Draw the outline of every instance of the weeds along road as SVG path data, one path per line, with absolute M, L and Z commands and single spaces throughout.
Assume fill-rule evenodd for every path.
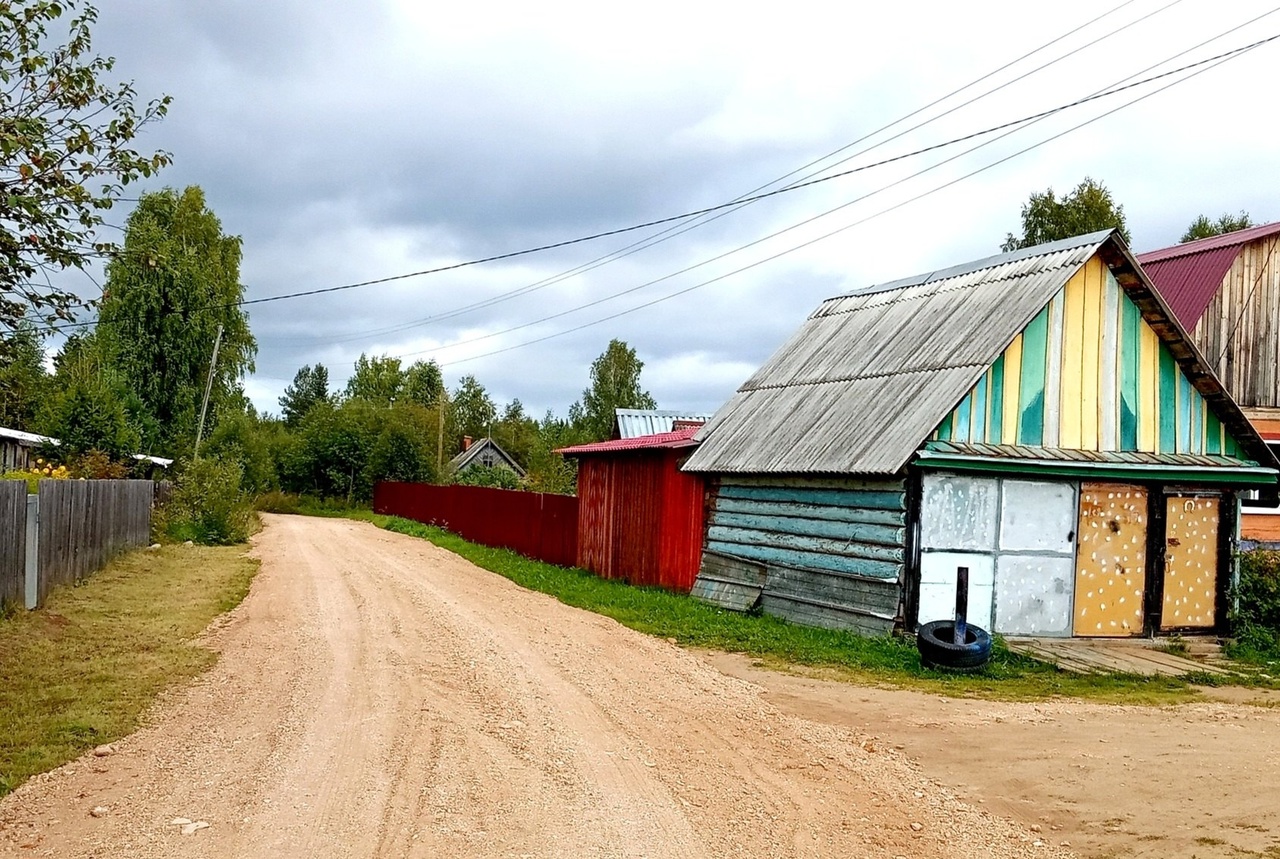
M 1058 855 L 1023 829 L 962 803 L 895 752 L 854 732 L 785 715 L 762 701 L 759 687 L 721 674 L 692 654 L 514 585 L 424 541 L 345 520 L 268 516 L 254 550 L 264 563 L 247 601 L 207 636 L 222 658 L 209 674 L 163 701 L 146 728 L 121 742 L 112 756 L 84 758 L 24 786 L 0 803 L 0 855 L 78 857 L 590 857 L 985 857 Z M 171 821 L 181 818 L 210 824 L 189 835 Z

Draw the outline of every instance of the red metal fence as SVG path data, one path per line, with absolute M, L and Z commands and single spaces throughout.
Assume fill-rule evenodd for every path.
M 443 486 L 413 483 L 381 482 L 374 487 L 374 512 L 440 526 L 469 540 L 487 546 L 507 548 L 531 558 L 562 566 L 575 566 L 577 561 L 578 498 L 570 496 L 458 485 Z

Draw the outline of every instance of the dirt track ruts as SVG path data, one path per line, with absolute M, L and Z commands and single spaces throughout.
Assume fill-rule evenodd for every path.
M 545 857 L 988 856 L 1057 855 L 1057 847 L 1032 843 L 1038 836 L 956 799 L 894 750 L 853 731 L 785 715 L 762 700 L 760 687 L 724 675 L 680 648 L 514 585 L 424 541 L 344 520 L 269 516 L 254 548 L 264 565 L 246 602 L 206 636 L 221 655 L 218 665 L 196 683 L 165 698 L 142 730 L 120 742 L 114 756 L 83 759 L 30 782 L 0 803 L 0 855 L 79 857 Z M 170 822 L 178 817 L 209 822 L 209 828 L 187 836 Z

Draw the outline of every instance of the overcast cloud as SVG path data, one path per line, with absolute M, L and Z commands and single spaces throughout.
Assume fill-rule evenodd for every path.
M 649 3 L 635 9 L 606 4 L 364 2 L 115 0 L 103 4 L 94 44 L 144 96 L 173 95 L 173 111 L 142 143 L 171 151 L 176 161 L 152 186 L 200 184 L 227 231 L 244 238 L 243 278 L 249 299 L 396 275 L 603 231 L 728 201 L 855 140 L 1121 4 L 1120 11 L 848 153 L 865 147 L 1061 55 L 1063 61 L 849 162 L 844 168 L 903 153 L 1080 98 L 1270 10 L 1270 3 L 1146 0 L 1035 4 L 1020 2 L 845 4 L 791 2 L 762 14 L 740 4 Z M 1246 210 L 1260 223 L 1280 219 L 1275 112 L 1258 108 L 1280 69 L 1278 41 L 970 178 L 961 177 L 1155 89 L 1148 87 L 1055 116 L 917 176 L 986 138 L 763 201 L 625 258 L 481 309 L 408 328 L 404 325 L 539 283 L 658 232 L 653 229 L 507 261 L 317 297 L 255 305 L 250 316 L 260 353 L 247 389 L 259 409 L 278 411 L 276 399 L 300 365 L 323 361 L 340 384 L 361 351 L 439 360 L 450 384 L 473 372 L 499 401 L 519 397 L 530 411 L 564 413 L 586 384 L 588 365 L 613 336 L 627 340 L 646 363 L 642 380 L 662 407 L 715 410 L 825 296 L 997 252 L 1031 190 L 1068 190 L 1088 174 L 1105 182 L 1124 207 L 1137 251 L 1173 244 L 1196 214 Z M 1170 68 L 1280 33 L 1278 13 L 1166 65 Z M 706 261 L 855 199 L 838 212 L 716 261 Z M 571 333 L 565 332 L 683 290 L 685 294 Z M 530 323 L 633 288 L 629 293 L 546 322 Z M 1167 5 L 1151 18 L 1087 48 L 1088 43 Z M 793 252 L 784 252 L 849 224 L 848 230 Z

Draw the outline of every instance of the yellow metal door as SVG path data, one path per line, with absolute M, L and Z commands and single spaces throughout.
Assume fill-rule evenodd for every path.
M 1144 487 L 1109 483 L 1086 483 L 1081 486 L 1079 528 L 1078 532 L 1073 634 L 1079 636 L 1137 636 L 1143 633 L 1143 609 L 1145 586 L 1147 528 L 1147 493 Z
M 1166 551 L 1161 622 L 1161 629 L 1192 627 L 1197 628 L 1211 628 L 1215 625 L 1220 507 L 1218 497 L 1169 496 L 1166 501 Z

